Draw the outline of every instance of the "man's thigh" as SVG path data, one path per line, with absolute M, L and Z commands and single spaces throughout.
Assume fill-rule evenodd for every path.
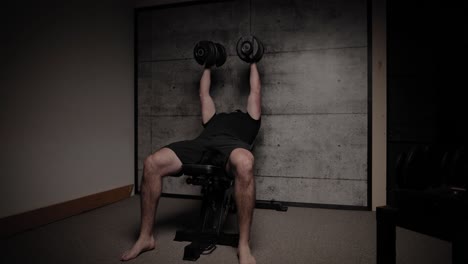
M 178 157 L 175 152 L 168 148 L 163 147 L 148 158 L 153 158 L 153 164 L 159 165 L 158 166 L 158 171 L 163 175 L 176 175 L 181 171 L 182 167 L 182 163 Z
M 183 164 L 190 164 L 199 163 L 202 158 L 205 148 L 203 142 L 196 140 L 186 140 L 184 141 L 180 141 L 169 144 L 165 148 L 172 150 L 178 158 Z

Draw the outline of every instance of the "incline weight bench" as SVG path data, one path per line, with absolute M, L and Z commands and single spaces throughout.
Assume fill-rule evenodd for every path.
M 186 183 L 194 185 L 202 185 L 202 203 L 199 226 L 194 230 L 178 230 L 174 239 L 176 241 L 190 241 L 192 244 L 185 246 L 183 260 L 196 261 L 202 255 L 209 254 L 215 250 L 217 245 L 222 245 L 238 247 L 239 234 L 230 234 L 222 232 L 225 221 L 229 212 L 236 212 L 235 203 L 233 195 L 234 191 L 234 178 L 225 172 L 224 168 L 212 165 L 190 164 L 184 164 L 182 167 L 182 173 L 189 176 Z M 256 202 L 256 208 L 269 209 L 275 209 L 279 211 L 287 211 L 287 207 L 278 202 Z
M 234 178 L 227 174 L 223 168 L 212 165 L 188 164 L 184 164 L 182 168 L 183 174 L 188 175 L 187 184 L 201 185 L 203 198 L 199 226 L 194 230 L 185 230 L 176 232 L 175 241 L 191 241 L 192 243 L 186 246 L 184 250 L 184 260 L 195 261 L 199 258 L 201 254 L 210 254 L 216 247 L 216 245 L 224 245 L 237 247 L 239 236 L 238 234 L 227 234 L 222 232 L 223 225 L 229 212 L 235 211 L 235 203 L 233 200 Z

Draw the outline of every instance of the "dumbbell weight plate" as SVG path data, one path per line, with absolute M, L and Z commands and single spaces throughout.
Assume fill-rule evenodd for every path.
M 257 38 L 253 37 L 254 39 L 254 43 L 257 43 L 258 47 L 258 51 L 255 53 L 254 58 L 253 58 L 255 62 L 261 61 L 260 60 L 262 57 L 264 53 L 264 47 L 263 45 Z
M 205 64 L 206 67 L 210 67 L 216 64 L 217 52 L 216 45 L 212 42 L 210 40 L 208 45 L 209 47 L 209 54 L 206 59 Z
M 238 41 L 236 46 L 236 50 L 238 55 L 242 60 L 250 63 L 253 62 L 258 62 L 262 57 L 264 52 L 264 48 L 263 45 L 256 37 L 252 36 L 242 36 Z
M 238 55 L 243 61 L 250 62 L 252 61 L 251 55 L 253 50 L 252 51 L 253 45 L 253 41 L 251 36 L 244 36 L 239 39 L 236 46 L 236 50 Z
M 216 66 L 219 67 L 223 65 L 225 63 L 227 56 L 224 46 L 218 43 L 215 43 L 217 52 L 216 61 Z
M 207 66 L 208 67 L 212 66 L 216 64 L 217 56 L 217 48 L 216 46 L 213 42 L 209 41 L 200 41 L 195 45 L 194 52 L 194 57 L 198 64 Z
M 202 65 L 206 63 L 205 62 L 210 52 L 209 41 L 200 41 L 195 45 L 194 52 L 194 57 L 198 64 Z

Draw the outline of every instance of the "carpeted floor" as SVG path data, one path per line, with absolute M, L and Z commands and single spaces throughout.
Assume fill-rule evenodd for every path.
M 258 263 L 273 264 L 303 263 L 326 264 L 370 264 L 375 263 L 376 248 L 375 213 L 371 212 L 290 207 L 287 212 L 279 212 L 271 210 L 255 209 L 251 246 Z M 139 222 L 139 197 L 135 196 L 123 201 L 26 232 L 1 241 L 2 263 L 66 263 L 71 264 L 80 263 L 93 264 L 120 263 L 119 258 L 122 252 L 132 245 L 138 234 Z M 162 198 L 156 222 L 157 249 L 143 254 L 128 263 L 194 263 L 182 260 L 184 246 L 189 243 L 172 241 L 176 230 L 190 225 L 198 217 L 200 201 L 184 199 Z M 451 247 L 450 243 L 398 228 L 397 233 L 397 264 L 443 264 L 451 262 Z M 236 248 L 219 246 L 211 255 L 203 256 L 195 263 L 205 264 L 224 264 L 237 263 Z M 232 215 L 227 224 L 227 230 L 235 230 L 237 223 Z

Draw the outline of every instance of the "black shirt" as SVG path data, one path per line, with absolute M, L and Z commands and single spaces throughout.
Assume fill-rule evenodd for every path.
M 214 137 L 221 136 L 233 137 L 241 140 L 249 144 L 252 144 L 259 131 L 261 121 L 253 119 L 250 115 L 239 110 L 234 111 L 236 112 L 226 113 L 222 113 L 216 114 L 204 125 L 204 129 L 198 138 L 210 138 Z

